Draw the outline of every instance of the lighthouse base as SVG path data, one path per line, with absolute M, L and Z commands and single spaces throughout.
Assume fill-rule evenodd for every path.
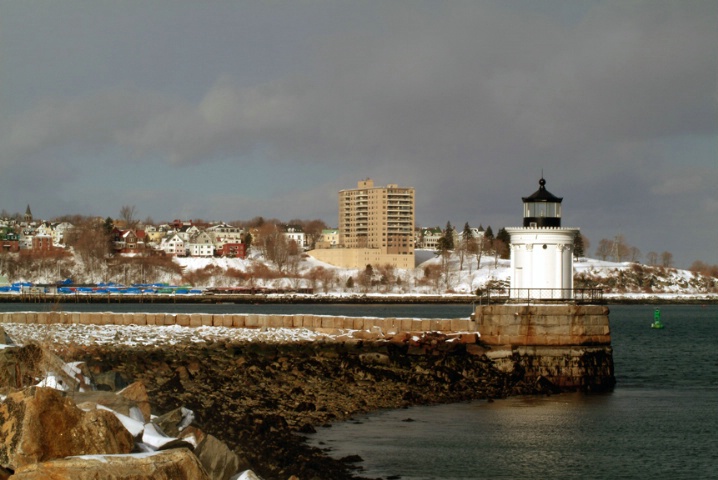
M 566 304 L 562 305 L 493 305 L 477 307 L 475 314 L 476 325 L 481 335 L 481 342 L 490 349 L 485 353 L 498 369 L 508 373 L 516 373 L 528 387 L 540 382 L 550 390 L 563 391 L 611 391 L 615 384 L 609 320 L 609 310 L 607 306 Z

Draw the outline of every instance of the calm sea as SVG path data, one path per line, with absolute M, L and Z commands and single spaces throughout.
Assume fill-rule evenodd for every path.
M 581 479 L 644 478 L 678 478 L 693 479 L 718 478 L 718 306 L 661 306 L 661 317 L 666 327 L 663 331 L 651 329 L 653 306 L 612 306 L 610 315 L 617 385 L 614 392 L 600 395 L 566 394 L 547 397 L 520 397 L 492 402 L 480 401 L 376 413 L 324 429 L 309 437 L 312 444 L 329 449 L 336 458 L 358 453 L 363 459 L 361 474 L 368 477 L 399 478 L 404 480 L 512 478 L 519 479 L 573 478 Z
M 612 306 L 610 314 L 617 386 L 613 393 L 598 395 L 568 394 L 545 397 L 519 397 L 491 402 L 482 401 L 380 412 L 326 428 L 309 437 L 311 443 L 329 449 L 336 458 L 357 454 L 364 458 L 362 476 L 400 478 L 404 480 L 512 478 L 519 479 L 571 478 L 584 479 L 641 478 L 670 478 L 691 479 L 718 478 L 718 306 L 660 306 L 664 330 L 651 330 L 654 306 L 640 306 Z M 120 305 L 70 304 L 57 306 L 37 304 L 0 304 L 0 311 L 50 310 L 233 313 L 309 313 L 333 315 L 445 318 L 467 317 L 473 309 L 466 305 L 219 305 L 167 304 Z

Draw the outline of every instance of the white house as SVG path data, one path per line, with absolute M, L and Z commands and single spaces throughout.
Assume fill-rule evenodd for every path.
M 52 233 L 53 239 L 53 243 L 56 245 L 64 245 L 66 233 L 73 228 L 73 224 L 66 222 L 62 222 L 53 225 Z
M 187 256 L 187 248 L 185 242 L 179 234 L 175 233 L 162 239 L 159 246 L 159 249 L 168 255 L 175 256 Z
M 301 227 L 293 225 L 283 225 L 282 228 L 282 233 L 288 242 L 293 241 L 301 248 L 306 248 L 306 241 L 305 234 L 301 228 Z
M 205 230 L 211 237 L 216 249 L 220 249 L 225 243 L 243 243 L 244 231 L 241 227 L 232 226 L 225 223 L 221 223 L 209 227 Z
M 211 237 L 207 232 L 201 232 L 192 236 L 187 245 L 188 254 L 193 257 L 212 257 L 214 254 L 215 246 Z

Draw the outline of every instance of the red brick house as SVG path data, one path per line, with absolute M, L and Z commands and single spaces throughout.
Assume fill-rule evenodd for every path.
M 239 258 L 243 259 L 246 258 L 246 245 L 243 243 L 226 243 L 216 250 L 216 253 L 220 256 L 234 258 Z
M 53 238 L 49 235 L 45 235 L 41 234 L 33 236 L 32 241 L 32 249 L 34 252 L 47 251 L 53 251 Z

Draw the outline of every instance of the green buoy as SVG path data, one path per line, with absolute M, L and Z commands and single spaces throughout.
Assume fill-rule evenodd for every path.
M 656 308 L 654 311 L 654 320 L 652 324 L 651 323 L 651 328 L 656 329 L 663 329 L 664 327 L 660 319 L 660 309 Z

